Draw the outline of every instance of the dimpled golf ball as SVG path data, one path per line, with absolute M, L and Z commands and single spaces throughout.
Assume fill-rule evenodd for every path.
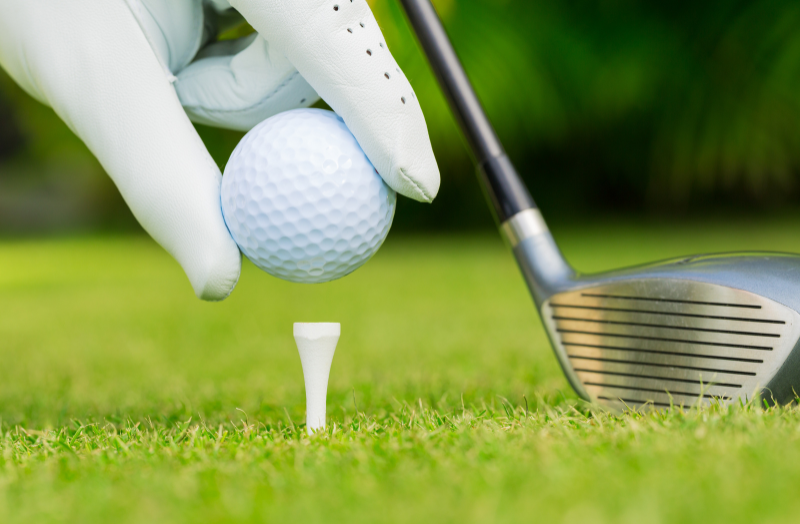
M 384 183 L 341 118 L 333 112 L 316 109 L 298 109 L 273 116 L 252 129 L 236 147 L 225 169 L 221 190 L 222 211 L 228 228 L 244 255 L 260 268 L 273 276 L 297 283 L 320 283 L 338 279 L 354 271 L 368 261 L 382 245 L 392 224 L 396 205 L 396 193 Z

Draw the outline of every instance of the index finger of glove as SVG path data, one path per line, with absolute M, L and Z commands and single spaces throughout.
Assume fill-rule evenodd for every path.
M 366 0 L 230 0 L 231 4 L 273 45 L 282 51 L 313 88 L 344 120 L 359 142 L 362 148 L 388 185 L 400 193 L 420 201 L 431 202 L 439 190 L 439 171 L 431 146 L 423 114 L 413 89 L 391 54 Z

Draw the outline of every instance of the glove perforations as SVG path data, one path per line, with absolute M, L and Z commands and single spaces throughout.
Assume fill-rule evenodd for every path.
M 375 54 L 371 48 L 366 48 L 366 54 L 371 57 Z M 391 74 L 388 72 L 384 72 L 384 76 L 387 80 L 391 80 Z M 340 8 L 339 4 L 333 4 L 333 10 L 338 12 Z M 401 96 L 400 100 L 404 106 L 407 102 L 405 96 Z M 363 21 L 359 21 L 359 25 L 362 29 L 367 27 Z M 355 34 L 351 27 L 347 27 L 346 31 L 351 34 Z M 383 49 L 385 49 L 385 45 L 381 40 L 378 45 Z M 398 74 L 402 73 L 400 72 L 399 66 L 396 70 Z M 350 0 L 351 4 L 354 0 Z

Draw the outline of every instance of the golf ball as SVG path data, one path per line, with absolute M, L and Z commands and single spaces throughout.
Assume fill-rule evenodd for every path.
M 252 129 L 236 147 L 225 169 L 221 190 L 221 201 L 224 218 L 232 236 L 246 257 L 269 274 L 292 282 L 319 283 L 338 279 L 356 270 L 374 255 L 385 239 L 393 221 L 397 194 L 384 183 L 341 118 L 333 112 L 316 109 L 298 109 L 273 116 Z

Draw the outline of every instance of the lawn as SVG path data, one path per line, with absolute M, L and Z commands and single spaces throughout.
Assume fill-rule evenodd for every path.
M 377 257 L 353 275 L 328 285 L 293 285 L 265 275 L 246 262 L 240 285 L 228 301 L 215 305 L 198 302 L 177 265 L 147 238 L 119 236 L 0 241 L 0 523 L 78 522 L 510 522 L 774 522 L 794 520 L 800 512 L 800 410 L 792 408 L 764 410 L 754 405 L 663 413 L 608 414 L 580 403 L 564 381 L 512 258 L 496 235 L 413 238 L 392 236 Z M 670 224 L 601 223 L 557 228 L 562 248 L 580 270 L 593 271 L 697 252 L 762 249 L 800 252 L 800 218 Z M 309 438 L 303 431 L 304 397 L 301 366 L 291 334 L 294 321 L 341 321 L 342 335 L 329 379 L 329 431 Z

